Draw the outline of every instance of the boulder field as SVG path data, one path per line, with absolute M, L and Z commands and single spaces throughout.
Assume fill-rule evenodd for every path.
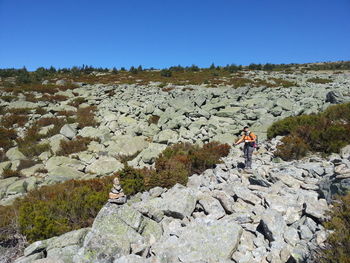
M 333 194 L 349 189 L 350 173 L 349 147 L 344 148 L 340 154 L 334 154 L 326 158 L 312 156 L 299 161 L 285 162 L 274 157 L 272 153 L 279 142 L 279 138 L 262 143 L 260 151 L 254 154 L 253 173 L 246 173 L 240 168 L 243 161 L 240 149 L 234 147 L 221 164 L 200 174 L 195 174 L 190 177 L 186 186 L 178 184 L 170 189 L 156 188 L 129 197 L 125 205 L 107 202 L 97 216 L 91 228 L 80 229 L 46 240 L 35 242 L 26 248 L 23 257 L 18 259 L 16 263 L 36 262 L 75 263 L 133 263 L 144 262 L 155 263 L 234 262 L 238 263 L 271 262 L 275 263 L 296 262 L 312 262 L 313 252 L 324 243 L 328 233 L 321 224 L 327 217 L 327 213 L 331 206 L 330 199 Z

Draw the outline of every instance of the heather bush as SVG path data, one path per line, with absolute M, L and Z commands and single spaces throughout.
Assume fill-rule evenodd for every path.
M 75 139 L 71 140 L 61 140 L 60 143 L 60 151 L 57 152 L 56 155 L 62 155 L 66 156 L 70 154 L 79 152 L 87 150 L 88 146 L 91 141 L 98 140 L 97 138 L 94 138 L 77 136 Z
M 325 84 L 330 83 L 333 81 L 329 79 L 319 78 L 310 78 L 312 79 L 308 79 L 307 82 L 309 82 L 319 84 Z
M 283 144 L 279 146 L 275 154 L 285 160 L 298 159 L 306 155 L 307 151 L 319 152 L 324 154 L 337 153 L 346 145 L 350 144 L 350 119 L 350 103 L 344 104 L 331 106 L 325 111 L 316 115 L 304 115 L 293 117 L 289 117 L 275 122 L 268 130 L 268 137 L 271 138 L 280 135 L 289 135 L 282 140 Z
M 291 116 L 275 122 L 268 128 L 267 133 L 268 138 L 270 139 L 279 135 L 284 136 L 290 134 L 298 128 L 298 127 L 307 125 L 310 126 L 314 126 L 318 124 L 320 119 L 319 115 L 302 115 L 298 116 Z
M 116 175 L 120 178 L 120 182 L 125 194 L 128 195 L 132 195 L 145 190 L 144 177 L 144 175 L 140 169 L 135 169 L 127 165 L 126 165 L 123 170 L 117 173 Z
M 7 115 L 3 116 L 0 123 L 1 125 L 2 126 L 6 128 L 11 128 L 15 125 L 19 126 L 23 126 L 27 123 L 28 119 L 28 117 L 24 115 L 10 114 L 11 115 Z
M 324 263 L 350 263 L 350 198 L 350 193 L 346 195 L 339 198 L 334 202 L 334 206 L 330 214 L 330 220 L 324 223 L 325 228 L 332 231 L 329 235 L 325 243 L 325 247 L 319 250 L 317 257 L 317 262 Z
M 166 188 L 170 188 L 178 183 L 184 185 L 187 183 L 189 175 L 189 171 L 186 163 L 173 158 L 164 163 L 164 165 L 161 170 L 152 170 L 149 174 L 148 180 L 146 183 L 147 190 L 153 188 L 157 186 Z
M 4 179 L 12 177 L 22 177 L 22 174 L 17 170 L 8 169 L 4 169 L 2 173 L 2 178 Z
M 0 128 L 0 147 L 2 148 L 6 151 L 14 145 L 13 140 L 16 139 L 17 135 L 15 131 L 12 129 L 8 129 L 1 127 Z
M 30 242 L 38 240 L 45 239 L 77 229 L 90 226 L 98 212 L 105 203 L 108 196 L 109 191 L 112 186 L 112 177 L 106 177 L 102 178 L 82 181 L 74 180 L 51 186 L 44 186 L 36 190 L 31 191 L 22 199 L 17 199 L 12 206 L 0 207 L 0 242 L 5 242 L 10 239 L 16 232 L 25 235 Z
M 121 184 L 126 194 L 134 194 L 138 192 L 150 189 L 157 186 L 169 188 L 178 183 L 185 185 L 187 182 L 189 176 L 195 173 L 200 173 L 209 168 L 213 168 L 215 164 L 220 163 L 220 158 L 228 155 L 230 147 L 226 144 L 223 145 L 216 142 L 206 144 L 202 147 L 188 143 L 180 143 L 167 147 L 155 161 L 155 169 L 135 169 L 127 166 L 120 172 L 115 174 L 120 178 Z
M 97 124 L 96 120 L 95 119 L 94 112 L 96 109 L 96 107 L 94 106 L 87 106 L 89 107 L 80 108 L 77 110 L 76 117 L 76 121 L 78 122 L 78 126 L 79 128 L 83 128 L 89 126 L 93 126 L 94 128 Z
M 305 157 L 309 149 L 308 145 L 304 142 L 304 140 L 297 136 L 289 135 L 282 139 L 282 145 L 278 145 L 276 150 L 275 155 L 281 158 L 286 161 L 292 160 L 295 159 L 302 159 L 300 158 Z

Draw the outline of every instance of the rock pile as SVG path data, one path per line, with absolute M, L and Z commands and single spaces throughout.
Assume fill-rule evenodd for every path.
M 113 186 L 110 193 L 109 194 L 109 198 L 108 202 L 117 204 L 121 204 L 119 205 L 126 203 L 126 196 L 124 193 L 119 180 L 117 176 L 113 181 Z

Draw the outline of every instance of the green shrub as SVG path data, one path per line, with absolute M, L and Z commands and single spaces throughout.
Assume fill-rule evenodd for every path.
M 45 239 L 77 229 L 90 226 L 98 212 L 105 203 L 108 196 L 108 193 L 112 186 L 112 177 L 101 178 L 88 180 L 73 180 L 51 186 L 44 186 L 36 190 L 31 191 L 22 199 L 17 199 L 12 206 L 0 207 L 0 236 L 3 240 L 10 237 L 6 233 L 13 233 L 14 224 L 10 224 L 10 220 L 15 220 L 18 225 L 18 232 L 26 236 L 28 241 L 31 242 L 38 240 Z
M 4 244 L 5 245 L 9 247 L 12 247 L 16 245 L 16 234 L 17 236 L 19 232 L 18 223 L 18 218 L 16 212 L 16 208 L 13 206 L 0 206 L 0 245 Z
M 329 119 L 329 120 L 334 122 L 335 121 L 343 123 L 345 122 L 348 123 L 350 122 L 350 103 L 344 103 L 346 104 L 333 105 L 329 106 L 325 111 L 323 114 L 325 118 Z
M 307 82 L 319 84 L 325 84 L 330 83 L 333 81 L 329 79 L 319 78 L 310 78 L 312 79 L 308 79 Z
M 288 135 L 282 139 L 282 145 L 277 146 L 277 149 L 275 153 L 275 156 L 279 157 L 286 161 L 292 160 L 295 159 L 299 159 L 305 156 L 306 156 L 307 153 L 309 149 L 308 145 L 299 137 L 298 136 Z
M 188 169 L 184 163 L 180 162 L 175 159 L 171 159 L 165 163 L 161 170 L 153 170 L 147 174 L 149 175 L 148 180 L 146 184 L 148 190 L 157 186 L 166 188 L 170 188 L 178 183 L 184 185 L 188 182 L 189 173 Z
M 140 169 L 135 169 L 127 165 L 126 165 L 123 170 L 117 173 L 116 175 L 120 178 L 120 182 L 125 194 L 128 195 L 132 195 L 145 190 L 144 175 Z
M 164 69 L 162 70 L 161 71 L 161 76 L 164 77 L 171 77 L 172 76 L 172 72 L 170 70 Z
M 298 116 L 294 116 L 288 117 L 273 123 L 268 129 L 267 131 L 267 135 L 269 139 L 270 139 L 279 135 L 284 136 L 290 134 L 294 131 L 295 131 L 301 126 L 309 125 L 313 126 L 318 125 L 318 124 L 320 120 L 320 116 L 318 115 L 302 115 Z
M 192 163 L 191 168 L 191 174 L 197 173 L 199 174 L 206 170 L 207 169 L 214 167 L 215 164 L 221 163 L 220 158 L 228 155 L 230 150 L 230 146 L 227 144 L 220 144 L 217 142 L 210 142 L 212 143 L 204 144 L 202 148 L 197 148 L 195 151 L 191 152 L 190 157 Z
M 290 160 L 294 158 L 298 159 L 306 155 L 306 151 L 320 152 L 326 154 L 333 153 L 338 153 L 340 149 L 349 144 L 350 144 L 350 122 L 350 103 L 344 104 L 331 106 L 325 111 L 316 115 L 304 115 L 293 117 L 289 117 L 275 122 L 268 130 L 268 139 L 280 135 L 291 135 L 282 140 L 284 144 L 278 147 L 278 149 L 275 154 L 286 160 Z M 301 150 L 297 148 L 301 146 Z
M 220 144 L 216 142 L 206 144 L 202 147 L 188 143 L 180 143 L 167 147 L 155 161 L 155 169 L 135 169 L 126 165 L 126 167 L 115 175 L 119 177 L 124 191 L 127 195 L 134 194 L 138 192 L 150 189 L 157 186 L 169 188 L 178 183 L 185 185 L 187 182 L 189 176 L 195 173 L 200 173 L 209 168 L 213 168 L 215 164 L 220 163 L 220 158 L 228 155 L 230 147 L 226 144 Z
M 325 243 L 325 248 L 318 250 L 318 262 L 323 263 L 350 263 L 350 198 L 350 194 L 348 194 L 339 198 L 334 202 L 334 206 L 330 214 L 330 220 L 324 223 L 325 228 L 332 231 L 328 237 Z

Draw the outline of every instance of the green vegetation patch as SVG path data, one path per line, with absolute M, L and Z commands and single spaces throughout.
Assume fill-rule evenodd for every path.
M 283 144 L 278 146 L 275 154 L 285 160 L 299 159 L 305 156 L 309 151 L 316 152 L 320 152 L 325 154 L 334 153 L 338 153 L 340 149 L 349 144 L 350 144 L 350 120 L 350 103 L 346 103 L 347 104 L 334 105 L 327 108 L 327 110 L 321 113 L 312 115 L 302 115 L 283 119 L 276 122 L 270 126 L 267 132 L 268 138 L 272 138 L 279 135 L 286 136 L 282 140 Z

